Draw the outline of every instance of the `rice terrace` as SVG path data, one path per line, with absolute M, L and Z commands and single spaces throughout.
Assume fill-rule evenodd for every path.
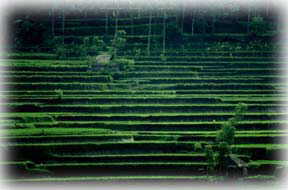
M 139 3 L 124 1 L 89 3 L 84 4 L 65 1 L 54 1 L 50 7 L 37 8 L 19 7 L 11 12 L 8 23 L 9 33 L 9 51 L 2 60 L 1 73 L 5 89 L 2 93 L 3 105 L 6 109 L 1 115 L 1 123 L 4 127 L 1 136 L 1 150 L 5 151 L 5 159 L 0 161 L 0 165 L 6 169 L 8 174 L 2 181 L 6 183 L 83 182 L 157 181 L 162 182 L 179 181 L 204 184 L 235 183 L 277 183 L 286 170 L 288 162 L 282 155 L 288 148 L 284 140 L 288 134 L 284 126 L 288 124 L 283 111 L 287 105 L 282 102 L 285 90 L 284 80 L 286 76 L 281 75 L 284 62 L 279 59 L 280 44 L 279 39 L 280 32 L 279 15 L 274 1 L 267 0 L 261 7 L 252 4 L 248 6 L 228 1 L 211 5 L 211 0 L 194 7 L 190 2 L 149 0 Z

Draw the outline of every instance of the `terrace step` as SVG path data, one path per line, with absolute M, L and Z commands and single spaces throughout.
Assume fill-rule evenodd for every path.
M 124 104 L 93 104 L 86 105 L 86 104 L 62 105 L 60 104 L 56 105 L 38 104 L 23 104 L 1 104 L 6 107 L 13 112 L 57 112 L 64 113 L 62 112 L 71 113 L 101 113 L 106 114 L 110 112 L 113 113 L 145 113 L 154 113 L 159 115 L 165 113 L 174 114 L 178 113 L 182 114 L 186 112 L 191 113 L 198 113 L 209 112 L 207 113 L 216 112 L 232 112 L 235 108 L 235 104 L 200 104 Z M 280 101 L 276 104 L 249 104 L 249 112 L 280 112 L 281 109 L 285 108 L 286 104 L 282 105 Z
M 198 91 L 203 90 L 228 90 L 226 91 L 235 90 L 273 90 L 277 91 L 277 87 L 286 87 L 282 82 L 282 84 L 274 83 L 255 83 L 251 84 L 243 83 L 236 83 L 222 84 L 208 83 L 198 84 L 200 83 L 164 84 L 160 85 L 156 84 L 148 84 L 141 86 L 136 85 L 138 84 L 122 83 L 87 83 L 75 82 L 71 83 L 67 82 L 63 83 L 63 82 L 56 83 L 48 82 L 49 83 L 43 82 L 39 82 L 31 83 L 25 82 L 21 83 L 13 82 L 6 83 L 2 83 L 4 87 L 11 88 L 15 90 L 28 90 L 32 88 L 36 88 L 39 90 L 55 90 L 59 89 L 64 90 L 95 90 L 120 89 L 125 89 L 138 90 L 136 89 L 155 91 L 163 90 L 161 91 L 169 90 L 194 90 L 198 89 Z
M 278 74 L 287 70 L 281 66 L 287 63 L 278 61 L 275 51 L 207 51 L 212 44 L 199 41 L 204 36 L 184 37 L 197 41 L 188 48 L 184 43 L 183 48 L 167 48 L 165 60 L 159 56 L 162 52 L 154 50 L 156 46 L 151 45 L 151 56 L 146 56 L 147 40 L 147 19 L 134 19 L 133 32 L 130 18 L 124 19 L 119 18 L 119 28 L 128 31 L 126 49 L 139 48 L 144 55 L 137 56 L 131 51 L 126 53 L 119 51 L 121 58 L 135 59 L 134 69 L 128 72 L 103 74 L 96 72 L 87 72 L 89 66 L 85 59 L 54 61 L 55 55 L 49 54 L 16 54 L 8 56 L 0 70 L 5 80 L 3 84 L 10 91 L 5 91 L 2 100 L 8 102 L 2 104 L 10 113 L 4 110 L 0 117 L 9 135 L 0 137 L 5 142 L 0 146 L 1 150 L 7 150 L 7 154 L 13 155 L 11 166 L 24 170 L 23 175 L 16 176 L 19 181 L 37 180 L 41 181 L 70 180 L 97 180 L 110 178 L 125 180 L 128 175 L 142 180 L 144 175 L 150 175 L 149 179 L 164 176 L 172 180 L 177 174 L 181 179 L 202 180 L 209 178 L 206 174 L 208 164 L 204 152 L 205 145 L 215 142 L 218 131 L 234 114 L 235 106 L 239 103 L 246 103 L 248 107 L 243 119 L 236 125 L 235 144 L 230 148 L 233 153 L 241 154 L 243 160 L 251 157 L 252 175 L 260 174 L 269 175 L 275 167 L 285 159 L 279 156 L 288 146 L 282 141 L 288 134 L 282 127 L 288 123 L 282 110 L 288 106 L 279 100 L 284 98 L 285 83 L 281 81 L 287 78 Z M 65 38 L 73 38 L 72 34 L 82 36 L 105 32 L 105 25 L 96 28 L 91 26 L 96 23 L 106 23 L 104 19 L 100 21 L 90 20 L 83 24 L 76 20 L 68 22 L 65 31 Z M 51 174 L 32 179 L 32 175 L 27 175 L 25 163 L 28 159 L 38 165 L 48 170 Z M 153 40 L 162 39 L 162 32 L 161 18 L 154 18 L 159 22 L 152 25 L 159 31 L 152 35 Z M 109 23 L 107 38 L 112 39 L 114 26 Z M 57 24 L 56 29 L 60 35 L 61 28 Z M 224 39 L 215 35 L 211 38 Z M 192 49 L 202 47 L 196 51 Z M 241 39 L 248 37 L 242 35 Z
M 55 173 L 55 176 L 67 176 L 67 172 L 71 176 L 110 176 L 112 175 L 123 176 L 134 175 L 132 176 L 151 175 L 178 175 L 201 175 L 205 174 L 205 169 L 208 165 L 204 162 L 165 162 L 161 163 L 153 162 L 135 162 L 117 163 L 112 162 L 108 163 L 70 163 L 48 164 L 42 165 L 49 170 Z
M 120 134 L 112 134 L 90 135 L 46 135 L 44 130 L 43 135 L 39 136 L 33 135 L 20 136 L 16 136 L 0 137 L 0 139 L 10 144 L 20 144 L 27 143 L 25 144 L 42 143 L 65 143 L 72 142 L 76 143 L 83 142 L 91 143 L 96 142 L 106 142 L 104 141 L 113 142 L 125 142 L 148 141 L 167 141 L 190 142 L 188 141 L 197 142 L 213 142 L 216 138 L 216 134 L 206 135 L 208 134 L 180 134 L 176 135 L 170 134 L 164 134 L 160 135 L 154 134 L 141 135 L 133 132 Z M 283 139 L 288 136 L 287 134 L 260 134 L 256 135 L 250 134 L 239 134 L 235 136 L 234 144 L 258 144 L 265 143 L 267 144 L 272 143 L 277 144 L 281 144 Z
M 166 56 L 166 61 L 198 61 L 199 63 L 200 59 L 202 61 L 232 61 L 230 62 L 239 61 L 244 61 L 248 62 L 257 61 L 257 62 L 264 61 L 273 61 L 278 58 L 276 57 L 235 57 L 229 56 L 227 57 L 219 56 L 179 56 Z M 138 56 L 136 60 L 136 62 L 139 61 L 157 61 L 161 60 L 159 56 Z M 135 57 L 129 56 L 127 56 L 127 58 L 131 58 L 133 59 Z
M 62 143 L 47 143 L 25 144 L 27 143 L 19 144 L 7 144 L 1 147 L 2 150 L 7 148 L 6 152 L 14 155 L 12 159 L 13 161 L 17 161 L 30 160 L 37 163 L 42 163 L 49 160 L 53 159 L 53 155 L 58 153 L 65 154 L 75 153 L 80 154 L 96 154 L 100 155 L 107 154 L 111 154 L 116 155 L 120 153 L 123 154 L 131 153 L 131 151 L 136 154 L 141 153 L 185 153 L 194 151 L 194 142 L 177 142 L 169 141 L 165 142 L 161 141 L 154 141 L 122 142 L 115 142 L 100 142 L 94 143 L 90 142 Z M 34 154 L 36 150 L 37 154 Z
M 74 154 L 68 155 L 64 155 L 58 154 L 60 155 L 54 155 L 53 161 L 58 163 L 63 162 L 69 162 L 73 163 L 78 162 L 101 162 L 105 163 L 114 162 L 151 162 L 151 161 L 156 162 L 205 162 L 206 160 L 205 155 L 202 153 L 194 153 L 190 154 L 186 153 L 186 154 L 181 153 L 169 154 L 158 154 L 154 153 L 156 154 L 126 154 L 120 155 L 122 154 L 116 155 L 92 155 L 88 154 L 88 155 L 81 155 Z
M 278 176 L 283 175 L 283 173 L 278 173 L 287 170 L 287 164 L 288 164 L 286 160 L 259 160 L 253 161 L 253 160 L 248 163 L 250 168 L 249 173 L 251 175 L 268 175 L 275 174 Z
M 164 97 L 106 97 L 92 97 L 94 96 L 88 97 L 75 97 L 77 96 L 71 97 L 62 97 L 60 101 L 58 95 L 51 97 L 38 97 L 40 96 L 32 97 L 23 98 L 25 97 L 14 98 L 8 98 L 8 100 L 14 103 L 46 103 L 50 105 L 57 104 L 61 103 L 62 105 L 65 104 L 125 104 L 155 104 L 166 104 L 164 103 L 170 104 L 174 104 L 195 103 L 193 104 L 202 103 L 211 103 L 213 104 L 222 102 L 221 98 L 212 98 L 206 97 L 208 98 L 202 97 L 204 98 L 198 97 L 171 97 L 171 98 L 163 96 Z
M 225 96 L 229 95 L 230 96 L 256 96 L 254 95 L 261 96 L 275 96 L 280 95 L 285 97 L 285 90 L 228 90 L 212 90 L 214 89 L 206 90 L 165 90 L 164 92 L 160 90 L 153 90 L 155 91 L 147 90 L 127 90 L 122 90 L 67 90 L 63 91 L 63 95 L 76 96 L 82 95 L 91 96 L 101 96 L 105 95 L 112 96 L 116 96 L 120 95 L 121 96 L 125 95 L 132 96 L 157 96 L 162 95 L 173 96 L 177 95 L 178 96 L 188 96 L 193 95 L 193 96 L 197 95 L 201 95 L 207 96 L 205 95 Z M 14 89 L 10 91 L 0 91 L 4 95 L 26 96 L 29 95 L 33 96 L 50 95 L 56 95 L 55 90 L 35 90 L 31 91 L 27 90 L 16 90 Z
M 159 130 L 172 132 L 173 131 L 177 131 L 181 130 L 186 131 L 212 131 L 219 130 L 224 122 L 217 121 L 213 122 L 202 121 L 196 122 L 189 122 L 185 121 L 179 122 L 132 122 L 102 122 L 104 121 L 99 122 L 91 121 L 93 122 L 82 121 L 84 122 L 78 121 L 66 121 L 64 122 L 59 122 L 56 124 L 34 124 L 38 128 L 44 128 L 48 126 L 53 127 L 76 128 L 97 128 L 114 130 L 119 131 L 159 131 Z M 274 120 L 276 121 L 244 121 L 236 126 L 236 130 L 279 130 L 282 124 L 287 123 L 284 121 L 280 121 Z
M 3 180 L 3 182 L 8 183 L 17 183 L 21 182 L 37 184 L 43 184 L 44 181 L 47 184 L 53 183 L 55 186 L 55 182 L 57 184 L 63 184 L 68 182 L 72 182 L 76 185 L 77 184 L 82 185 L 84 181 L 85 182 L 89 184 L 90 183 L 94 184 L 96 182 L 101 182 L 101 184 L 113 184 L 116 182 L 122 182 L 120 183 L 131 182 L 132 179 L 135 182 L 151 182 L 164 185 L 168 183 L 169 182 L 174 181 L 178 183 L 184 182 L 199 184 L 199 182 L 207 184 L 214 184 L 216 180 L 217 182 L 221 181 L 222 177 L 204 175 L 202 176 L 197 175 L 193 176 L 183 176 L 179 175 L 175 176 L 170 176 L 164 175 L 160 176 L 152 176 L 154 175 L 149 176 L 145 175 L 146 176 L 140 176 L 142 175 L 137 176 L 133 175 L 134 176 L 119 176 L 97 177 L 91 177 L 87 176 L 83 177 L 56 177 L 58 178 L 48 177 L 33 178 L 7 179 Z

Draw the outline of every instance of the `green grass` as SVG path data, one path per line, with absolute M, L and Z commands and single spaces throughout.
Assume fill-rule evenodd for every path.
M 271 150 L 276 149 L 286 149 L 288 148 L 288 144 L 238 144 L 236 145 L 232 145 L 232 147 L 241 148 L 260 148 L 273 149 Z
M 234 116 L 234 112 L 207 112 L 193 113 L 195 112 L 187 113 L 188 112 L 182 113 L 173 113 L 169 112 L 155 113 L 107 113 L 76 113 L 78 112 L 72 113 L 64 113 L 66 112 L 60 113 L 56 112 L 54 113 L 52 112 L 48 114 L 52 117 L 52 115 L 57 117 L 57 115 L 62 116 L 102 116 L 111 117 L 116 116 L 114 117 L 121 116 L 133 116 L 138 117 L 159 116 L 168 116 L 166 117 L 173 116 L 224 116 L 222 115 L 230 116 Z M 251 116 L 259 116 L 263 115 L 272 116 L 286 116 L 286 113 L 266 112 L 253 112 L 249 113 L 245 113 L 244 115 Z M 8 118 L 10 115 L 10 117 L 14 115 L 14 117 L 20 116 L 43 117 L 47 116 L 47 113 L 39 113 L 35 114 L 27 113 L 8 113 Z M 60 106 L 67 107 L 75 107 L 73 106 L 79 107 L 83 106 L 84 107 L 91 107 L 98 106 L 97 104 L 93 105 L 84 105 L 84 106 L 80 104 L 81 105 L 59 105 L 60 108 Z M 182 106 L 180 105 L 175 105 L 178 106 Z
M 198 181 L 209 182 L 218 181 L 222 179 L 221 177 L 213 176 L 181 176 L 177 175 L 179 176 L 117 176 L 97 177 L 61 177 L 53 178 L 49 177 L 45 178 L 15 179 L 4 179 L 0 180 L 5 183 L 30 182 L 34 182 L 32 183 L 39 182 L 90 182 L 108 182 L 128 180 L 131 182 L 131 180 L 135 181 L 142 180 L 174 180 L 178 181 L 181 180 Z
M 196 136 L 203 135 L 208 135 L 215 136 L 217 132 L 215 131 L 143 131 L 137 131 L 136 127 L 134 131 L 113 131 L 108 129 L 100 128 L 44 128 L 40 129 L 35 128 L 33 129 L 12 129 L 2 130 L 2 137 L 7 137 L 7 138 L 16 136 L 43 136 L 41 135 L 48 136 L 55 136 L 60 135 L 71 136 L 75 135 L 79 136 L 84 135 L 161 135 L 198 135 Z M 280 135 L 280 136 L 288 134 L 288 130 L 281 129 L 277 130 L 236 130 L 236 136 L 247 136 L 245 135 L 254 136 L 259 136 L 263 135 L 266 136 Z M 281 123 L 279 120 L 277 123 Z M 203 123 L 208 123 L 207 121 Z M 220 121 L 216 123 L 221 123 Z
M 194 98 L 208 98 L 217 99 L 219 98 L 233 100 L 231 99 L 251 98 L 259 100 L 264 99 L 276 99 L 285 98 L 288 96 L 280 93 L 278 94 L 196 94 L 180 94 L 172 93 L 175 91 L 167 91 L 167 94 L 163 93 L 148 94 L 142 93 L 144 94 L 134 94 L 133 91 L 129 95 L 117 94 L 112 93 L 108 95 L 104 95 L 98 94 L 92 95 L 88 93 L 99 92 L 101 91 L 84 91 L 65 90 L 65 97 L 68 98 L 78 99 L 87 98 L 95 99 L 100 98 L 107 98 L 116 99 L 121 98 L 126 99 L 124 98 L 131 99 L 143 99 L 174 98 L 181 98 L 185 99 Z M 55 93 L 56 92 L 52 90 L 48 91 L 40 91 L 34 90 L 36 91 L 11 91 L 10 94 L 6 91 L 2 91 L 1 94 L 2 96 L 14 98 L 24 99 L 29 98 L 33 99 L 34 98 L 47 98 L 54 97 Z M 70 94 L 78 92 L 78 94 Z M 118 91 L 121 92 L 126 92 L 124 91 Z M 106 91 L 109 92 L 109 90 Z M 85 93 L 79 93 L 83 92 Z M 128 89 L 127 92 L 128 94 Z
M 121 89 L 98 91 L 100 90 L 82 90 L 68 89 L 64 91 L 68 95 L 84 95 L 82 94 L 89 95 L 96 95 L 100 93 L 106 93 L 110 95 L 108 96 L 115 95 L 125 94 L 134 95 L 139 95 L 143 96 L 148 95 L 174 95 L 177 93 L 177 97 L 179 95 L 188 95 L 195 94 L 203 96 L 201 95 L 213 95 L 217 96 L 230 95 L 228 96 L 235 95 L 239 95 L 246 96 L 251 94 L 254 95 L 262 96 L 271 95 L 280 95 L 284 96 L 284 89 L 282 90 L 278 90 L 276 94 L 274 89 L 251 89 L 247 90 L 243 89 L 241 90 L 237 89 L 228 91 L 226 90 L 205 89 L 197 90 L 186 89 L 180 90 L 174 91 L 176 90 L 145 90 L 139 89 L 135 90 Z M 12 89 L 9 91 L 2 91 L 1 94 L 9 95 L 7 94 L 15 95 L 20 94 L 18 95 L 23 95 L 27 94 L 31 95 L 35 94 L 40 95 L 45 94 L 47 95 L 53 93 L 53 95 L 55 94 L 55 90 L 41 90 L 37 89 L 33 90 L 18 90 Z
M 249 166 L 253 166 L 268 165 L 277 165 L 286 166 L 287 168 L 288 164 L 288 161 L 286 160 L 254 160 L 256 161 L 251 161 L 249 162 Z
M 63 135 L 105 135 L 113 133 L 111 130 L 102 128 L 41 128 L 35 128 L 31 129 L 11 129 L 3 131 L 1 132 L 4 134 L 0 134 L 8 137 L 11 136 L 30 136 L 28 135 L 35 136 L 44 135 L 44 136 Z
M 173 157 L 175 156 L 180 157 L 190 157 L 203 156 L 206 154 L 202 153 L 152 153 L 154 154 L 149 153 L 145 153 L 141 154 L 142 153 L 137 154 L 133 154 L 134 153 L 130 154 L 119 154 L 115 155 L 111 154 L 110 155 L 105 154 L 101 155 L 72 155 L 74 154 L 68 155 L 66 154 L 62 156 L 62 155 L 59 157 L 71 157 L 71 158 L 75 157 L 80 158 L 78 157 L 82 157 L 105 158 L 123 158 L 130 157 L 128 158 L 139 157 L 156 157 L 160 156 L 160 157 L 164 156 Z

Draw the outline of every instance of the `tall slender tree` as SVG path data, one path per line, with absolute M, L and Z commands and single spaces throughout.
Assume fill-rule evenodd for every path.
M 164 7 L 163 10 L 163 32 L 162 47 L 163 47 L 162 52 L 163 56 L 165 56 L 166 52 L 166 17 L 167 17 L 166 13 L 166 9 Z
M 149 26 L 148 31 L 148 39 L 147 42 L 148 40 L 147 45 L 147 55 L 150 56 L 151 41 L 151 36 L 152 28 L 151 24 L 152 26 L 152 10 L 151 9 L 147 11 L 149 11 L 149 23 L 148 28 Z
M 65 35 L 65 3 L 62 9 L 62 35 L 63 39 L 62 37 L 62 43 L 64 44 L 65 43 L 64 39 Z
M 250 28 L 251 14 L 251 10 L 250 6 L 248 6 L 247 19 L 247 33 L 250 33 Z
M 114 3 L 115 3 L 114 6 L 115 4 L 115 8 L 113 14 L 113 15 L 115 18 L 115 28 L 114 37 L 115 39 L 117 34 L 118 28 L 118 18 L 119 14 L 118 16 L 119 12 L 119 1 L 115 0 Z
M 195 20 L 195 16 L 196 12 L 195 11 L 197 10 L 192 10 L 191 13 L 191 35 L 194 35 L 195 31 L 194 30 Z
M 55 17 L 54 13 L 55 15 L 54 4 L 53 2 L 50 12 L 51 24 L 51 32 L 52 36 L 55 36 Z
M 182 11 L 181 25 L 181 33 L 183 36 L 184 31 L 184 27 L 185 13 L 185 6 L 184 1 L 183 1 L 181 9 Z
M 108 32 L 109 20 L 108 10 L 105 10 L 105 34 L 108 35 Z

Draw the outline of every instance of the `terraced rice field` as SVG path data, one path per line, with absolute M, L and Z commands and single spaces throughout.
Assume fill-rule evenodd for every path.
M 236 131 L 235 152 L 249 158 L 248 164 L 254 166 L 252 174 L 272 175 L 275 168 L 286 164 L 278 154 L 288 148 L 287 144 L 282 144 L 281 139 L 287 136 L 287 131 L 280 126 L 286 124 L 285 115 L 280 109 L 285 106 L 281 101 L 284 95 L 281 91 L 283 87 L 279 73 L 281 63 L 274 63 L 270 57 L 244 57 L 240 54 L 228 62 L 220 56 L 216 55 L 194 59 L 190 56 L 169 56 L 168 61 L 164 63 L 153 56 L 137 57 L 135 71 L 121 74 L 115 79 L 107 75 L 86 71 L 88 66 L 84 61 L 72 61 L 12 59 L 7 61 L 7 70 L 2 72 L 11 91 L 4 96 L 8 101 L 2 106 L 7 107 L 10 112 L 1 114 L 7 121 L 7 133 L 2 138 L 9 143 L 3 147 L 11 154 L 9 163 L 2 163 L 17 170 L 16 181 L 32 181 L 33 172 L 25 170 L 25 161 L 32 161 L 51 172 L 51 178 L 70 180 L 74 178 L 92 176 L 96 179 L 105 176 L 109 177 L 126 176 L 182 176 L 193 180 L 205 175 L 207 164 L 205 154 L 195 148 L 195 142 L 204 144 L 215 140 L 215 131 L 220 128 L 221 124 L 233 116 L 234 107 L 240 102 L 248 104 L 248 110 Z M 16 129 L 15 126 L 32 125 L 24 129 Z M 60 98 L 55 90 L 62 90 L 63 94 Z M 34 181 L 41 180 L 46 181 L 50 178 L 38 178 Z M 251 61 L 257 59 L 257 64 Z M 209 180 L 209 175 L 203 178 Z M 56 67 L 52 62 L 57 62 Z
M 243 180 L 252 181 L 260 176 L 266 179 L 277 179 L 280 168 L 287 167 L 287 161 L 281 155 L 288 147 L 282 140 L 288 136 L 286 116 L 283 112 L 287 105 L 281 101 L 286 97 L 284 93 L 284 81 L 286 77 L 281 75 L 283 62 L 278 61 L 274 51 L 207 51 L 203 49 L 188 49 L 167 48 L 166 60 L 161 60 L 157 51 L 151 52 L 150 56 L 121 55 L 136 60 L 132 71 L 117 73 L 101 73 L 94 71 L 88 71 L 89 66 L 85 60 L 57 60 L 54 54 L 12 54 L 5 61 L 5 65 L 1 66 L 0 73 L 4 80 L 3 84 L 7 91 L 2 92 L 4 102 L 0 105 L 8 109 L 0 114 L 1 120 L 6 127 L 0 139 L 7 143 L 1 145 L 1 149 L 7 151 L 8 159 L 0 163 L 11 172 L 6 181 L 11 182 L 64 182 L 79 181 L 172 180 L 209 183 L 224 180 L 221 176 L 207 175 L 208 162 L 204 152 L 204 146 L 215 141 L 216 133 L 226 121 L 234 115 L 235 106 L 240 103 L 245 103 L 248 107 L 243 119 L 236 128 L 235 142 L 232 146 L 233 153 L 248 163 L 248 175 Z M 66 35 L 90 35 L 96 29 L 88 25 L 77 26 L 77 20 L 67 21 Z M 136 38 L 146 38 L 138 35 L 148 26 L 139 19 L 139 23 L 134 25 L 134 34 L 131 34 L 125 19 L 119 21 L 119 28 L 128 29 L 128 48 Z M 100 26 L 97 35 L 105 31 L 105 27 Z M 158 38 L 160 34 L 154 34 L 153 38 Z M 155 28 L 161 25 L 155 21 Z M 147 48 L 142 43 L 142 49 Z

